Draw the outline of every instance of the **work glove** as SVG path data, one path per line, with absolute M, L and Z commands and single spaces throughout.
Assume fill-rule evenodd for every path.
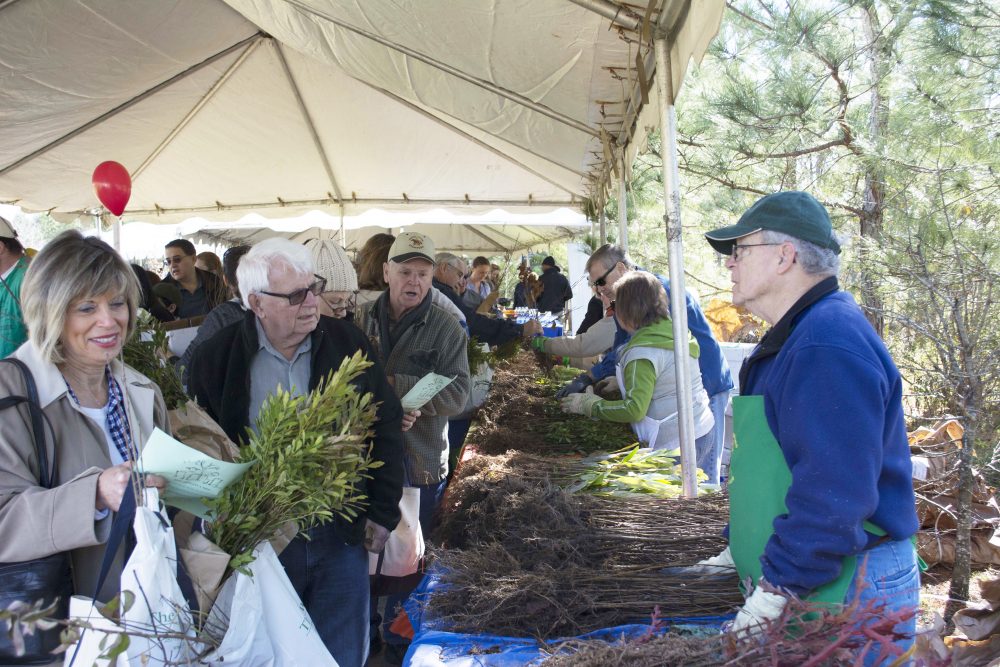
M 591 418 L 593 405 L 603 400 L 598 396 L 594 395 L 592 387 L 587 387 L 584 393 L 575 393 L 565 397 L 561 401 L 561 407 L 564 412 L 584 415 Z
M 383 526 L 366 518 L 365 527 L 364 548 L 371 553 L 377 554 L 382 552 L 391 532 Z
M 606 397 L 612 394 L 617 394 L 620 398 L 620 390 L 616 376 L 609 376 L 597 382 L 594 386 L 595 394 Z
M 522 336 L 525 338 L 530 338 L 536 335 L 540 335 L 543 333 L 541 323 L 537 320 L 529 320 L 522 325 Z
M 736 575 L 735 564 L 731 555 L 728 545 L 719 555 L 698 561 L 695 565 L 663 568 L 659 571 L 663 574 L 695 578 L 699 578 L 708 576 L 721 577 L 728 577 Z
M 531 345 L 533 349 L 541 353 L 546 353 L 545 344 L 547 340 L 544 336 L 536 335 L 531 340 Z
M 769 622 L 779 617 L 788 601 L 787 597 L 775 592 L 765 591 L 762 585 L 766 582 L 762 579 L 731 623 L 723 627 L 724 632 L 736 633 L 737 637 L 743 639 L 755 636 L 761 632 Z
M 555 398 L 562 399 L 570 395 L 582 392 L 591 385 L 593 381 L 588 373 L 584 372 L 560 389 L 555 395 Z

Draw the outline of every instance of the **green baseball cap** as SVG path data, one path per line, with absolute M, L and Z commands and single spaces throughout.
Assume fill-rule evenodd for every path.
M 729 256 L 737 239 L 755 232 L 765 230 L 780 232 L 831 250 L 839 255 L 840 247 L 834 236 L 828 211 L 812 195 L 801 191 L 784 191 L 765 196 L 753 204 L 740 218 L 736 224 L 706 233 L 705 237 L 715 250 Z

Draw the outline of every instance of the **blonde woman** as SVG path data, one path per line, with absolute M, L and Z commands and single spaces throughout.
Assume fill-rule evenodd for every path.
M 131 481 L 132 455 L 140 449 L 155 426 L 167 429 L 166 409 L 159 388 L 147 378 L 120 362 L 119 355 L 125 342 L 134 331 L 139 289 L 133 270 L 110 246 L 98 239 L 85 237 L 75 230 L 62 233 L 44 247 L 33 260 L 25 276 L 21 296 L 29 337 L 12 355 L 30 369 L 43 413 L 50 462 L 55 462 L 56 475 L 53 488 L 45 488 L 40 480 L 28 408 L 23 404 L 0 411 L 0 562 L 18 562 L 69 552 L 75 592 L 92 596 L 113 518 Z M 0 366 L 0 396 L 26 395 L 25 381 L 15 365 L 3 362 Z M 122 556 L 121 552 L 97 599 L 107 600 L 118 593 Z M 147 475 L 145 484 L 163 488 L 164 479 Z

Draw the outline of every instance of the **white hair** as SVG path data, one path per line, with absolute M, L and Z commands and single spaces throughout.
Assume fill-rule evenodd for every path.
M 792 244 L 796 252 L 796 260 L 802 267 L 806 274 L 824 276 L 838 276 L 840 265 L 840 255 L 831 249 L 824 248 L 812 243 L 784 233 L 771 230 L 761 230 L 764 243 L 773 243 L 778 244 L 787 242 Z M 838 244 L 841 239 L 837 238 Z
M 314 263 L 310 249 L 305 246 L 283 238 L 270 238 L 254 245 L 241 260 L 237 269 L 237 279 L 244 305 L 250 310 L 249 296 L 269 289 L 269 269 L 276 265 L 283 265 L 298 273 L 314 274 Z
M 435 255 L 435 266 L 438 267 L 442 265 L 449 265 L 456 269 L 460 268 L 456 264 L 456 260 L 464 263 L 464 260 L 460 257 L 452 253 L 446 252 L 440 252 Z

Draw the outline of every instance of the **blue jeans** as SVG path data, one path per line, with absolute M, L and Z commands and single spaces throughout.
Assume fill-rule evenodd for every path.
M 715 422 L 713 429 L 706 435 L 696 441 L 697 464 L 705 473 L 708 477 L 708 484 L 720 484 L 721 459 L 724 446 L 725 426 L 725 411 L 730 395 L 728 390 L 710 396 L 709 406 Z
M 434 527 L 435 513 L 443 497 L 447 483 L 446 479 L 438 483 L 426 485 L 415 485 L 420 491 L 420 499 L 419 518 L 421 529 L 425 542 L 429 540 Z M 386 596 L 386 610 L 383 628 L 383 636 L 387 644 L 405 644 L 408 640 L 388 630 L 397 615 L 396 610 L 409 596 L 404 594 Z
M 846 595 L 845 603 L 851 603 L 858 595 L 861 607 L 873 600 L 884 603 L 886 612 L 908 609 L 915 612 L 919 604 L 920 578 L 914 546 L 909 539 L 884 543 L 860 554 L 857 559 L 857 573 Z M 896 625 L 895 630 L 906 637 L 894 643 L 904 651 L 913 645 L 913 637 L 916 630 L 916 614 L 910 620 Z M 867 667 L 875 665 L 878 655 L 878 646 L 866 655 L 864 663 Z M 884 664 L 891 664 L 891 659 Z
M 334 521 L 309 530 L 309 541 L 300 537 L 293 540 L 279 557 L 292 584 L 309 613 L 318 632 L 327 648 L 341 667 L 364 667 L 369 647 L 369 594 L 368 555 L 362 545 L 348 546 L 337 534 Z

